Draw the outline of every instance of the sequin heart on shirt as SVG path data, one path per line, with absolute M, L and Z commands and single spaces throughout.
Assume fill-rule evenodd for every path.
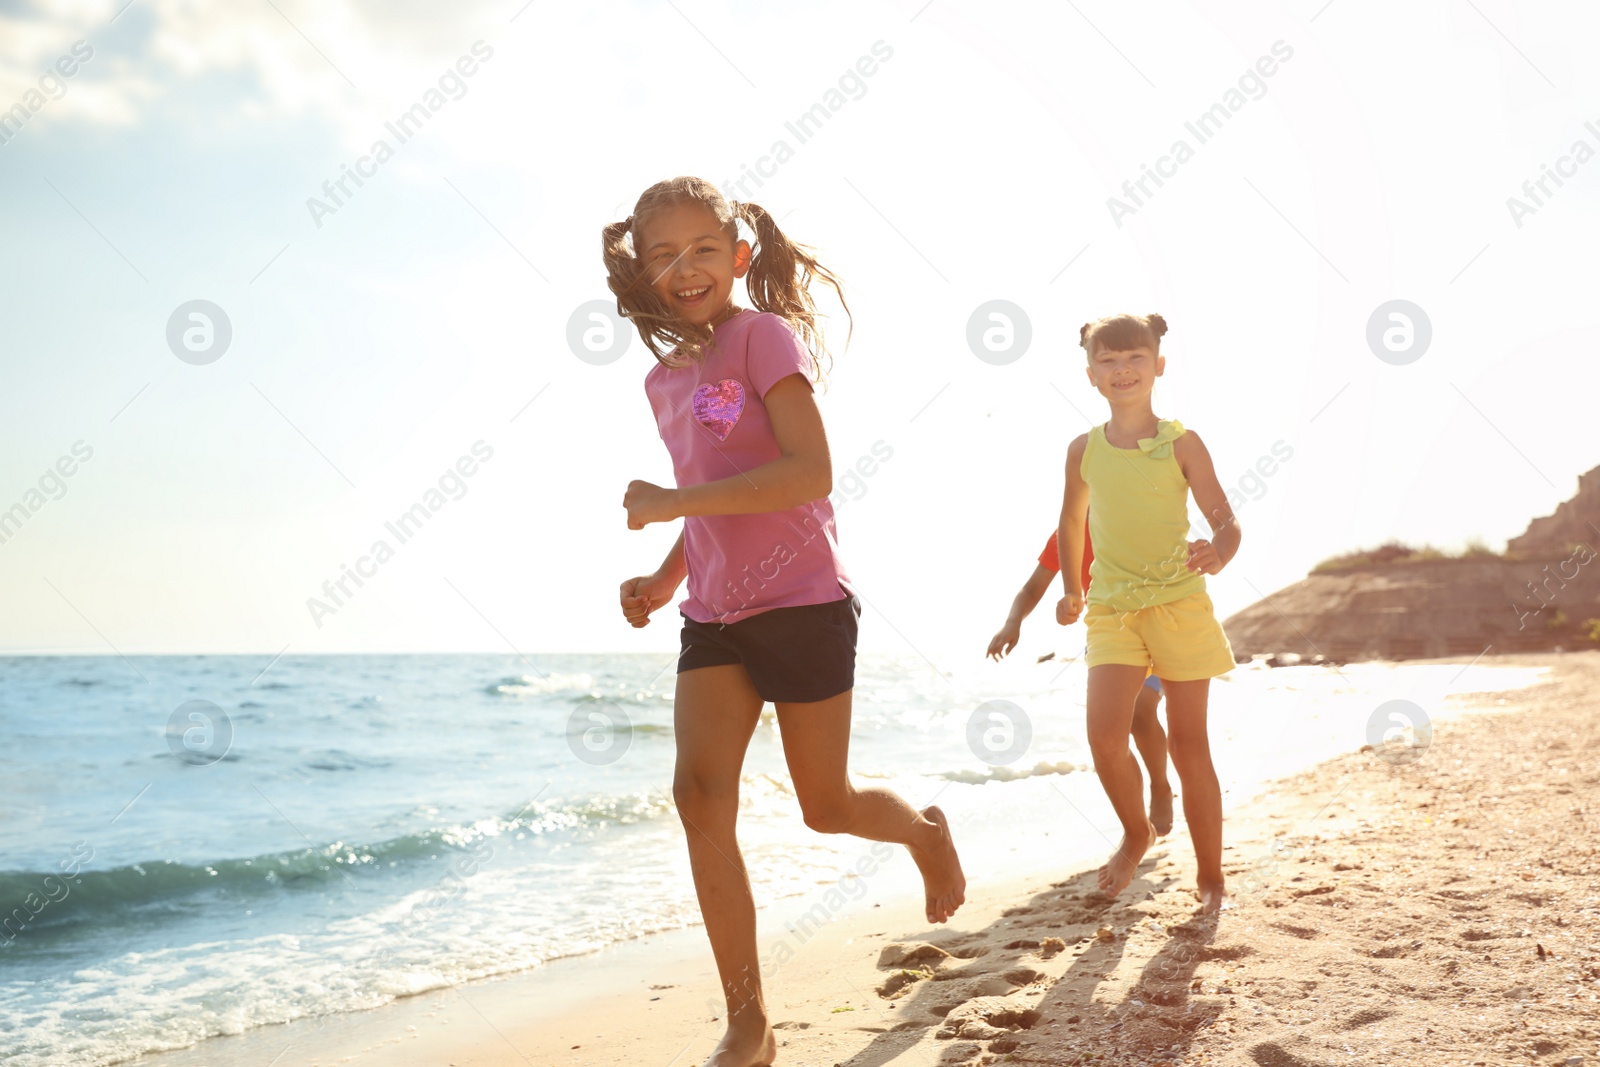
M 720 441 L 725 441 L 741 416 L 744 404 L 744 394 L 740 382 L 734 379 L 724 379 L 713 385 L 709 383 L 699 385 L 693 396 L 692 405 L 695 419 L 710 430 Z

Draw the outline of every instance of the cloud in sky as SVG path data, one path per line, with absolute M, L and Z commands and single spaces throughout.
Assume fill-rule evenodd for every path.
M 419 71 L 447 67 L 470 42 L 461 35 L 475 27 L 484 32 L 498 31 L 516 10 L 475 0 L 440 5 L 308 0 L 266 0 L 254 5 L 199 4 L 185 0 L 84 0 L 74 3 L 0 5 L 0 110 L 21 105 L 49 118 L 105 125 L 132 125 L 179 105 L 176 99 L 197 82 L 211 80 L 228 90 L 209 102 L 216 116 L 256 120 L 318 114 L 355 123 L 366 113 L 380 113 L 393 97 L 415 90 Z M 75 55 L 81 60 L 70 78 L 57 73 L 58 60 Z

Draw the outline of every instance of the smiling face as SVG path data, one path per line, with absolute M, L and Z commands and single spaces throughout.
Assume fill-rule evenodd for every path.
M 1164 373 L 1164 357 L 1157 355 L 1154 347 L 1148 344 L 1141 344 L 1132 348 L 1118 351 L 1098 346 L 1088 360 L 1087 374 L 1092 385 L 1113 404 L 1134 403 L 1147 403 L 1156 379 Z
M 634 234 L 636 251 L 642 265 L 645 281 L 660 295 L 675 316 L 687 322 L 699 325 L 719 323 L 728 316 L 734 282 L 748 272 L 752 252 L 747 240 L 732 240 L 709 209 L 696 201 L 680 201 L 652 212 Z

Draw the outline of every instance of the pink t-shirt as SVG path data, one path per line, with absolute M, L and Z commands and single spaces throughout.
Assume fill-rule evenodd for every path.
M 644 384 L 680 488 L 735 476 L 782 457 L 762 398 L 775 383 L 792 374 L 808 374 L 810 356 L 788 323 L 780 316 L 743 309 L 714 330 L 714 339 L 699 362 L 671 369 L 659 363 L 649 371 Z M 685 616 L 702 623 L 733 623 L 774 608 L 829 603 L 854 593 L 839 557 L 832 504 L 827 497 L 783 511 L 729 515 L 689 516 L 684 518 L 688 597 L 678 605 Z

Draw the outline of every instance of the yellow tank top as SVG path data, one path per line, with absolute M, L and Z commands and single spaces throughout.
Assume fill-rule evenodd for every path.
M 1187 504 L 1189 487 L 1174 453 L 1173 442 L 1186 431 L 1178 420 L 1159 420 L 1156 437 L 1140 439 L 1134 449 L 1116 448 L 1106 439 L 1103 424 L 1091 428 L 1079 470 L 1089 488 L 1088 522 L 1093 551 L 1087 600 L 1124 612 L 1173 601 L 1205 589 L 1204 573 L 1187 569 L 1189 522 Z

